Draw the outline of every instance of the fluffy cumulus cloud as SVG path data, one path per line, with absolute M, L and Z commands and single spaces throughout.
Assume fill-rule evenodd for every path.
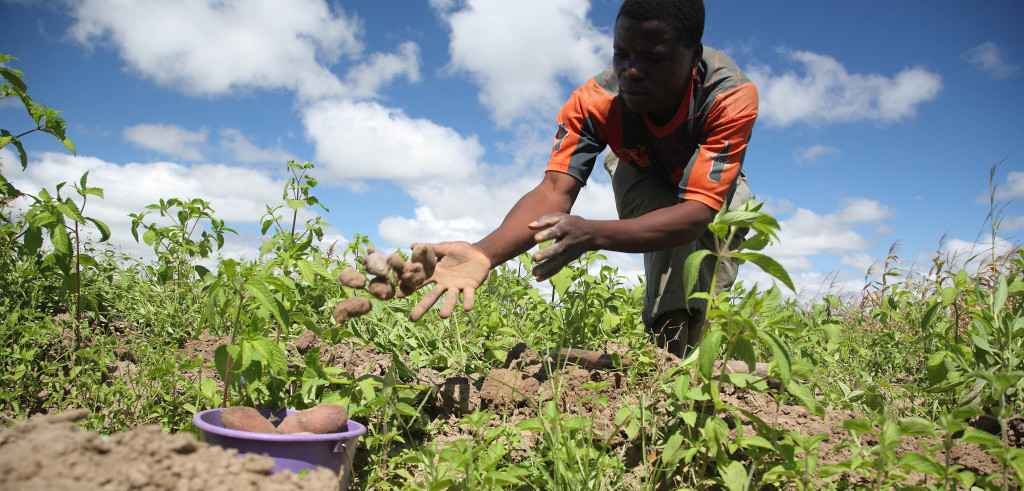
M 512 127 L 518 122 L 531 123 L 549 121 L 568 95 L 559 85 L 559 80 L 567 80 L 573 84 L 580 84 L 604 68 L 611 58 L 611 37 L 595 28 L 586 17 L 590 3 L 585 0 L 525 0 L 513 2 L 497 2 L 486 0 L 468 0 L 455 9 L 455 3 L 436 1 L 431 3 L 451 28 L 450 65 L 454 71 L 469 73 L 480 87 L 479 100 L 491 113 L 493 119 L 499 127 Z
M 844 258 L 870 250 L 875 244 L 860 231 L 860 227 L 884 227 L 884 221 L 893 216 L 893 210 L 877 201 L 861 198 L 846 200 L 844 207 L 834 213 L 822 214 L 802 208 L 797 208 L 791 215 L 780 221 L 779 241 L 767 249 L 768 254 L 777 259 L 791 272 L 808 270 L 815 266 L 810 258 L 823 254 Z
M 760 98 L 759 119 L 772 126 L 787 126 L 799 123 L 818 125 L 866 120 L 893 122 L 914 116 L 919 105 L 934 99 L 942 88 L 942 81 L 939 75 L 921 68 L 908 68 L 890 77 L 878 74 L 850 74 L 839 61 L 829 56 L 805 51 L 782 50 L 784 57 L 798 66 L 799 70 L 791 69 L 779 74 L 766 65 L 751 66 L 745 71 L 758 86 Z
M 356 56 L 362 52 L 359 20 L 320 0 L 298 0 L 287 2 L 272 0 L 186 0 L 171 2 L 152 0 L 125 2 L 117 0 L 74 0 L 71 10 L 77 20 L 68 33 L 83 44 L 108 43 L 116 48 L 130 68 L 164 86 L 178 88 L 192 95 L 220 95 L 239 89 L 262 89 L 289 88 L 310 97 L 341 92 L 342 84 L 325 66 L 337 61 L 343 55 Z
M 293 154 L 279 147 L 271 148 L 263 148 L 254 144 L 239 130 L 232 128 L 225 128 L 219 132 L 220 138 L 219 147 L 228 152 L 232 161 L 242 163 L 256 163 L 281 164 L 289 160 L 297 160 Z
M 187 166 L 169 162 L 115 164 L 98 158 L 67 155 L 59 153 L 40 153 L 37 159 L 31 160 L 25 171 L 6 176 L 22 191 L 33 194 L 44 188 L 52 191 L 59 179 L 77 181 L 85 172 L 89 172 L 88 185 L 104 189 L 104 199 L 90 197 L 84 210 L 85 215 L 101 220 L 110 227 L 113 235 L 112 242 L 135 256 L 150 256 L 152 252 L 147 246 L 136 244 L 130 233 L 131 218 L 127 214 L 146 212 L 146 206 L 157 202 L 161 199 L 177 198 L 188 200 L 197 198 L 209 202 L 216 218 L 235 224 L 256 225 L 265 212 L 267 205 L 281 205 L 281 192 L 284 182 L 271 176 L 263 170 L 218 164 L 202 164 Z M 259 243 L 259 238 L 242 232 L 239 237 L 229 237 L 226 253 L 232 251 L 238 253 L 255 250 Z M 6 149 L 0 149 L 0 158 L 5 164 L 15 157 Z M 326 244 L 342 236 L 332 229 L 327 231 Z M 158 213 L 151 210 L 146 222 L 159 223 Z M 304 210 L 299 219 L 304 220 L 313 216 Z
M 419 66 L 419 48 L 417 44 L 410 42 L 406 42 L 399 46 L 398 53 L 376 53 L 369 57 L 366 62 L 351 69 L 347 75 L 346 81 L 349 88 L 344 95 L 351 98 L 375 98 L 381 87 L 400 75 L 404 76 L 409 82 L 416 82 L 420 81 Z
M 1021 70 L 1019 65 L 1012 63 L 1006 59 L 1002 48 L 994 42 L 988 41 L 972 48 L 964 53 L 963 59 L 982 72 L 991 78 L 996 79 L 1004 79 L 1013 77 L 1019 75 Z
M 409 117 L 400 110 L 383 106 L 375 102 L 358 102 L 340 99 L 320 102 L 304 109 L 303 119 L 308 135 L 315 144 L 315 158 L 318 163 L 318 174 L 335 182 L 372 178 L 412 181 L 432 176 L 448 176 L 467 179 L 475 176 L 477 163 L 485 151 L 475 137 L 464 137 L 453 130 L 424 119 Z
M 140 124 L 123 129 L 122 135 L 124 139 L 137 146 L 149 150 L 155 151 L 165 156 L 190 161 L 203 160 L 203 149 L 206 144 L 208 135 L 206 130 L 194 131 L 187 130 L 177 125 L 153 124 Z

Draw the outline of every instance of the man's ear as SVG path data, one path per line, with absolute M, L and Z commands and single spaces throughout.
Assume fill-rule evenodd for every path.
M 699 64 L 702 57 L 703 49 L 703 43 L 698 43 L 697 45 L 691 48 L 691 54 L 693 55 L 692 59 L 692 63 L 694 68 Z

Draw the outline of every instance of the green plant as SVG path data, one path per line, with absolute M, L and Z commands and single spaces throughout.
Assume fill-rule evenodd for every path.
M 34 101 L 27 93 L 28 89 L 23 72 L 3 65 L 18 59 L 10 55 L 0 54 L 0 76 L 5 81 L 0 84 L 0 100 L 9 97 L 16 97 L 21 100 L 29 115 L 35 123 L 35 127 L 15 135 L 7 129 L 0 129 L 0 149 L 11 143 L 17 148 L 21 164 L 23 169 L 27 167 L 27 155 L 21 139 L 28 134 L 38 131 L 50 134 L 63 144 L 70 153 L 75 154 L 75 148 L 73 143 L 66 135 L 66 123 L 59 115 L 62 111 L 52 110 L 41 104 Z M 5 190 L 5 196 L 9 199 L 15 190 L 6 180 L 1 177 Z

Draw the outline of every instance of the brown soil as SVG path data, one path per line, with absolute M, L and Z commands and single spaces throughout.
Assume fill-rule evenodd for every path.
M 38 416 L 0 431 L 0 489 L 118 489 L 133 488 L 160 489 L 327 489 L 336 485 L 334 473 L 325 470 L 309 474 L 300 480 L 291 473 L 268 475 L 272 460 L 253 456 L 238 457 L 234 452 L 197 442 L 191 434 L 167 435 L 156 427 L 145 426 L 106 438 L 79 428 L 73 421 L 85 413 L 69 413 L 53 416 Z M 554 401 L 562 414 L 587 416 L 593 420 L 596 437 L 622 456 L 631 471 L 627 481 L 641 478 L 653 454 L 643 455 L 637 442 L 613 422 L 616 412 L 642 398 L 664 417 L 669 403 L 656 375 L 629 378 L 649 385 L 629 387 L 623 369 L 594 370 L 556 362 L 520 344 L 511 349 L 504 364 L 478 377 L 461 374 L 441 376 L 434 370 L 421 369 L 408 382 L 434 387 L 423 409 L 436 422 L 434 434 L 407 442 L 414 447 L 429 441 L 442 442 L 471 437 L 471 430 L 459 424 L 463 416 L 482 409 L 499 415 L 486 424 L 508 428 L 535 416 L 547 401 Z M 852 455 L 841 443 L 851 437 L 838 423 L 860 414 L 827 410 L 823 420 L 799 405 L 777 405 L 769 394 L 726 386 L 721 401 L 778 427 L 805 435 L 826 434 L 818 449 L 822 465 L 842 462 Z M 318 347 L 325 364 L 341 368 L 355 377 L 370 374 L 383 377 L 393 365 L 393 355 L 350 343 L 326 346 L 309 332 L 294 339 L 288 351 L 292 355 Z M 951 461 L 982 476 L 1002 472 L 998 462 L 975 445 L 958 442 L 952 452 Z M 201 355 L 209 363 L 216 348 L 226 340 L 203 334 L 182 350 L 191 356 Z M 924 438 L 906 438 L 896 453 L 921 452 L 921 445 L 934 446 L 940 442 Z M 659 349 L 655 370 L 664 373 L 679 363 L 679 359 Z M 522 444 L 532 448 L 544 435 L 522 430 Z M 739 424 L 746 436 L 757 432 L 753 422 L 740 412 Z M 1018 423 L 1010 431 L 1015 441 L 1024 432 Z M 625 349 L 609 345 L 606 349 L 625 357 Z M 922 476 L 911 476 L 909 484 L 922 481 Z M 875 443 L 869 436 L 862 439 L 865 446 Z M 356 454 L 357 474 L 360 462 L 366 459 Z M 842 476 L 857 484 L 858 476 Z
M 291 472 L 269 473 L 274 464 L 270 458 L 248 454 L 240 457 L 235 451 L 199 442 L 190 434 L 168 435 L 155 426 L 145 426 L 107 437 L 81 429 L 74 421 L 87 416 L 86 410 L 76 410 L 56 415 L 39 415 L 0 431 L 0 489 L 37 490 L 132 489 L 169 490 L 189 489 L 228 490 L 246 489 L 255 490 L 322 490 L 337 487 L 337 477 L 332 471 L 318 468 L 300 478 Z

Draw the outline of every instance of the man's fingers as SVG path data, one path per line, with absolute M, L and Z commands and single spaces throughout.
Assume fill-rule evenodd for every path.
M 459 296 L 459 290 L 456 288 L 452 288 L 447 290 L 442 306 L 439 313 L 439 316 L 444 319 L 450 317 L 453 312 Z
M 555 242 L 547 247 L 539 250 L 534 253 L 532 257 L 535 262 L 541 262 L 562 254 L 566 245 L 560 242 Z
M 562 214 L 547 214 L 549 215 L 544 215 L 538 218 L 534 221 L 527 225 L 532 229 L 538 229 L 548 227 L 557 223 L 566 215 Z
M 419 320 L 437 301 L 444 292 L 445 290 L 440 287 L 434 287 L 427 293 L 424 296 L 421 300 L 410 313 L 410 320 L 414 322 Z
M 471 288 L 468 288 L 463 291 L 463 305 L 464 311 L 471 311 L 474 305 L 475 289 Z

